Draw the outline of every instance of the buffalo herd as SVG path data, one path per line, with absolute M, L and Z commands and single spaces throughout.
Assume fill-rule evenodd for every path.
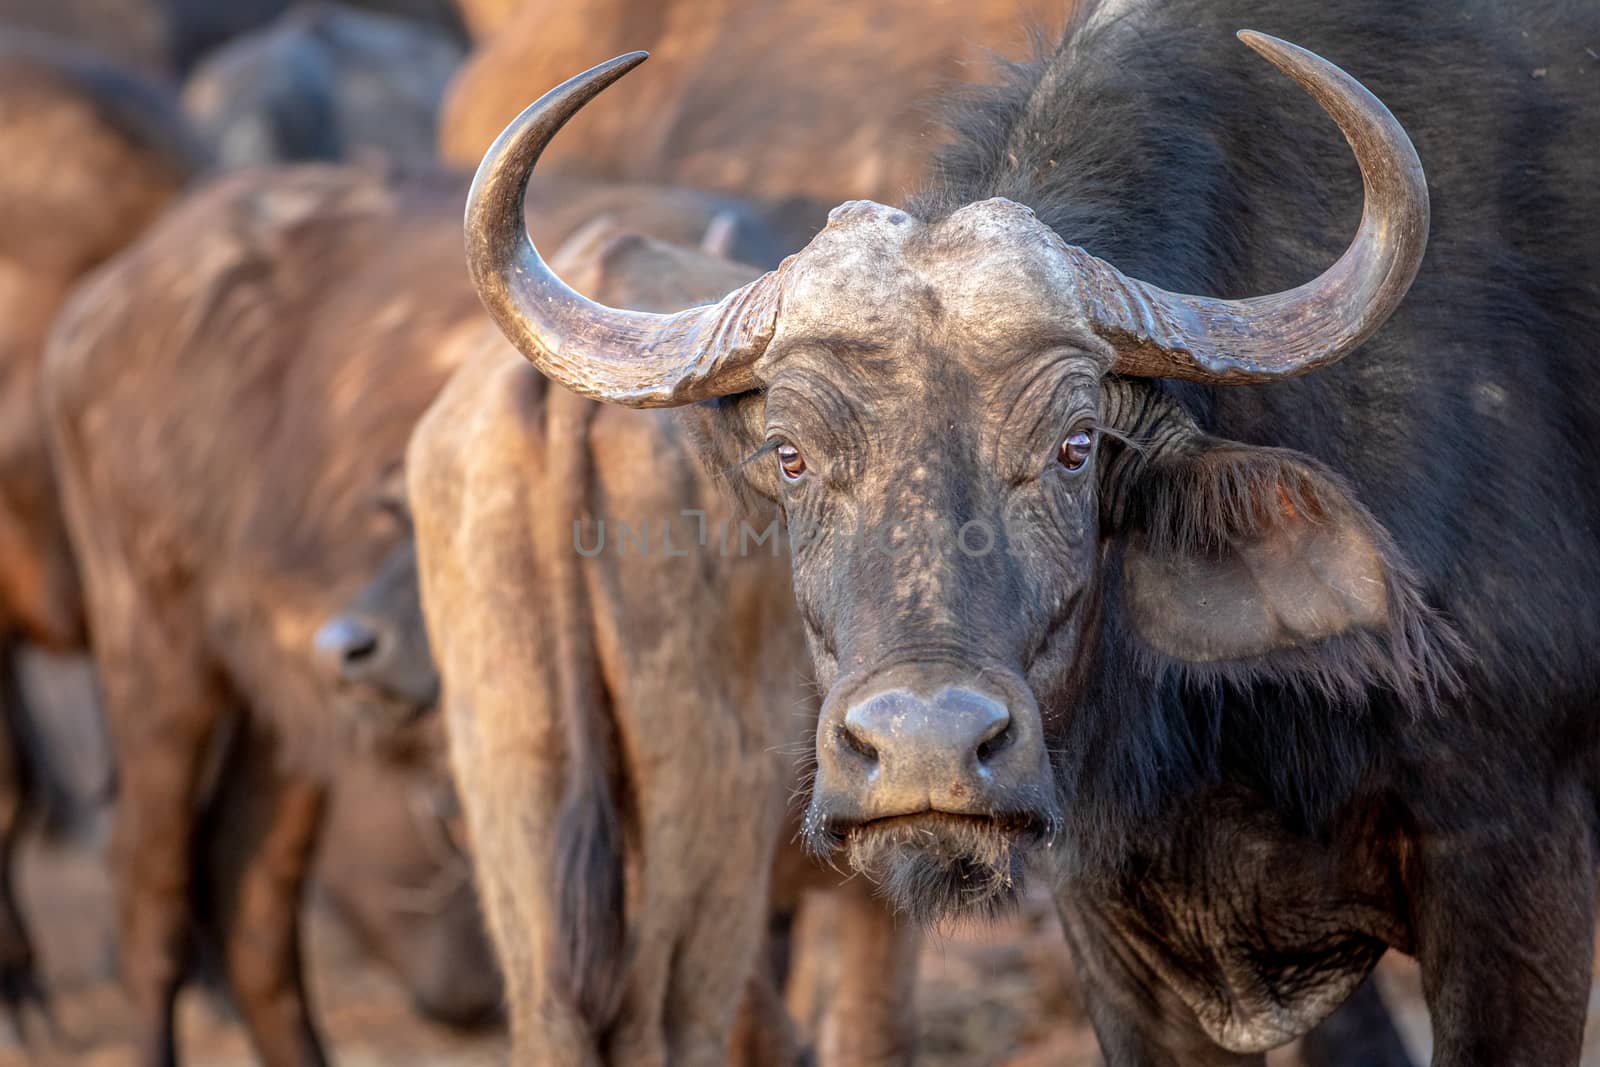
M 118 1054 L 140 1067 L 209 1062 L 181 1037 L 180 990 L 214 986 L 268 1067 L 334 1062 L 306 952 L 308 900 L 324 901 L 424 1016 L 455 1027 L 506 1027 L 511 1062 L 546 1067 L 906 1067 L 919 1061 L 918 962 L 956 925 L 980 931 L 1041 899 L 1058 917 L 1079 1010 L 1109 1067 L 1273 1065 L 1404 1067 L 1414 1055 L 1373 972 L 1390 951 L 1415 959 L 1434 1067 L 1583 1062 L 1600 857 L 1600 385 L 1600 43 L 1594 0 L 53 0 L 0 0 L 0 1004 L 37 1055 L 64 1043 L 45 966 L 51 934 L 16 887 L 26 841 L 48 836 L 61 756 L 24 660 L 39 650 L 88 658 L 105 758 L 110 951 L 127 1014 Z M 833 957 L 809 1018 L 796 1018 L 800 958 Z M 827 911 L 826 946 L 795 919 Z

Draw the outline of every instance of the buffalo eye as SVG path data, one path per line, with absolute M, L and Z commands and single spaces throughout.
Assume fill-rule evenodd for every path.
M 806 463 L 798 449 L 788 443 L 778 445 L 775 451 L 781 471 L 786 479 L 790 481 L 798 480 L 806 471 Z
M 1059 449 L 1057 459 L 1062 466 L 1071 471 L 1081 470 L 1091 457 L 1094 444 L 1094 432 L 1086 428 L 1071 432 L 1063 441 Z

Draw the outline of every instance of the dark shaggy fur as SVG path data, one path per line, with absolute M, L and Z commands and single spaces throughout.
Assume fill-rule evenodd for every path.
M 852 670 L 823 705 L 807 834 L 844 833 L 853 861 L 913 913 L 937 916 L 973 897 L 981 912 L 1013 896 L 1018 842 L 980 824 L 888 816 L 848 826 L 886 791 L 832 730 L 873 683 L 915 654 L 923 686 L 980 673 L 997 688 L 1024 670 L 1066 824 L 1051 855 L 1064 875 L 1057 897 L 1108 1063 L 1230 1063 L 1303 1034 L 1357 988 L 1386 946 L 1418 954 L 1434 1015 L 1437 1065 L 1576 1062 L 1589 986 L 1596 868 L 1600 860 L 1600 493 L 1593 478 L 1600 427 L 1600 255 L 1591 221 L 1600 215 L 1600 8 L 1588 0 L 1335 0 L 1121 0 L 1114 16 L 1093 5 L 1060 42 L 957 109 L 953 144 L 911 212 L 929 221 L 997 196 L 1025 204 L 1064 240 L 1155 286 L 1227 298 L 1279 292 L 1309 280 L 1338 259 L 1356 230 L 1363 189 L 1349 147 L 1314 102 L 1233 37 L 1243 27 L 1283 37 L 1341 64 L 1385 102 L 1410 133 L 1429 177 L 1433 227 L 1427 256 L 1403 306 L 1358 352 L 1295 380 L 1245 388 L 1109 380 L 1100 395 L 1099 498 L 1079 489 L 1071 507 L 1101 511 L 1097 543 L 1084 516 L 1027 515 L 1041 541 L 1068 528 L 1043 554 L 979 560 L 940 574 L 808 549 L 793 553 L 796 593 L 819 677 Z M 960 400 L 973 350 L 921 365 L 909 340 L 892 366 L 838 358 L 839 369 L 921 403 L 898 428 L 869 412 L 858 457 L 878 465 L 847 485 L 866 513 L 981 511 L 1006 468 L 966 446 L 978 405 Z M 787 495 L 761 441 L 805 405 L 786 402 L 828 358 L 793 344 L 764 394 L 704 406 L 706 447 L 749 495 L 781 500 L 792 518 L 847 510 L 812 484 Z M 1012 809 L 999 773 L 957 781 L 984 801 L 928 800 L 979 819 Z M 908 811 L 960 773 L 939 765 L 892 798 Z M 904 445 L 930 456 L 908 489 Z M 997 358 L 990 387 L 1016 370 Z
M 1560 693 L 1600 692 L 1591 650 L 1600 638 L 1600 570 L 1593 533 L 1600 507 L 1589 473 L 1600 393 L 1592 384 L 1600 327 L 1595 248 L 1583 223 L 1600 209 L 1592 62 L 1576 46 L 1551 50 L 1600 21 L 1593 9 L 1549 0 L 1515 10 L 1476 0 L 1430 17 L 1428 5 L 1372 0 L 1262 4 L 1176 0 L 1139 6 L 1121 19 L 1086 19 L 1034 63 L 1010 67 L 1001 83 L 966 100 L 952 118 L 960 136 L 912 210 L 928 219 L 993 195 L 1022 201 L 1065 238 L 1138 277 L 1172 289 L 1230 296 L 1274 291 L 1303 281 L 1335 259 L 1355 227 L 1361 185 L 1346 145 L 1313 103 L 1231 36 L 1239 27 L 1279 34 L 1345 65 L 1391 107 L 1412 134 L 1430 176 L 1435 218 L 1429 256 L 1405 306 L 1363 350 L 1332 369 L 1276 386 L 1220 389 L 1154 384 L 1215 436 L 1298 451 L 1232 463 L 1223 442 L 1194 464 L 1148 464 L 1115 506 L 1160 538 L 1200 544 L 1261 518 L 1248 503 L 1268 487 L 1316 513 L 1326 487 L 1347 488 L 1382 527 L 1394 596 L 1388 637 L 1351 636 L 1307 652 L 1198 671 L 1162 661 L 1121 628 L 1115 553 L 1111 555 L 1098 668 L 1056 755 L 1074 789 L 1067 805 L 1085 858 L 1114 856 L 1132 829 L 1202 784 L 1243 774 L 1302 827 L 1320 826 L 1423 713 L 1468 753 L 1524 731 L 1550 738 L 1583 703 L 1547 697 L 1539 672 L 1564 678 Z M 1476 693 L 1467 704 L 1448 696 L 1465 685 Z

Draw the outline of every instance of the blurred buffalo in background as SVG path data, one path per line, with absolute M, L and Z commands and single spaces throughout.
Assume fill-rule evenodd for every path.
M 459 43 L 424 23 L 330 3 L 298 4 L 269 26 L 210 52 L 189 77 L 182 96 L 186 113 L 220 166 L 295 160 L 338 160 L 369 157 L 419 161 L 433 158 L 437 116 L 443 91 L 463 53 Z
M 470 37 L 479 40 L 489 37 L 498 30 L 523 6 L 526 0 L 457 0 L 457 5 Z
M 74 41 L 0 26 L 0 143 L 9 161 L 1 170 L 0 298 L 7 309 L 0 330 L 0 402 L 5 413 L 0 465 L 0 704 L 5 728 L 0 743 L 0 991 L 11 1006 L 42 996 L 34 947 L 15 899 L 12 870 L 19 833 L 29 823 L 58 830 L 94 826 L 94 813 L 114 788 L 115 776 L 99 757 L 100 731 L 83 686 L 62 683 L 62 666 L 37 657 L 19 678 L 18 656 L 26 644 L 61 652 L 84 648 L 87 636 L 77 570 L 62 521 L 54 470 L 49 460 L 39 379 L 45 335 L 72 284 L 138 235 L 211 162 L 201 137 L 186 125 L 170 90 Z M 459 879 L 465 861 L 450 858 L 448 872 L 460 882 L 420 929 L 414 911 L 397 915 L 380 905 L 386 885 L 436 880 L 438 832 L 421 830 L 413 813 L 382 836 L 368 838 L 345 830 L 417 808 L 411 797 L 421 788 L 419 774 L 347 756 L 333 805 L 325 883 L 328 896 L 413 988 L 418 1004 L 439 1017 L 462 1021 L 489 1016 L 497 1005 L 497 975 L 481 935 L 471 886 Z M 309 35 L 318 27 L 342 29 L 400 36 L 435 58 L 431 100 L 459 49 L 452 39 L 383 15 L 323 8 L 293 17 Z M 387 120 L 372 113 L 345 125 L 375 133 Z M 406 151 L 427 153 L 431 119 Z M 56 28 L 74 29 L 63 8 Z M 407 64 L 416 56 L 402 52 L 388 60 Z
M 295 0 L 0 0 L 0 25 L 29 29 L 78 42 L 106 58 L 138 68 L 147 74 L 179 78 L 186 76 L 206 53 L 236 37 L 265 26 L 296 5 Z M 459 40 L 464 31 L 452 0 L 345 0 L 347 6 L 413 19 L 445 37 Z
M 25 643 L 60 652 L 82 649 L 87 639 L 78 574 L 65 529 L 41 402 L 40 379 L 46 334 L 74 283 L 136 237 L 187 184 L 195 165 L 194 152 L 171 95 L 159 85 L 87 52 L 25 33 L 0 32 L 0 185 L 0 994 L 10 1005 L 37 992 L 32 948 L 15 901 L 11 867 L 19 830 L 46 787 L 33 776 L 24 741 L 25 712 L 17 659 Z
M 1056 0 L 809 0 L 701 0 L 694 2 L 643 0 L 527 0 L 481 41 L 449 91 L 441 122 L 441 153 L 446 160 L 471 168 L 509 121 L 545 90 L 604 57 L 639 48 L 653 52 L 652 67 L 633 84 L 619 86 L 611 106 L 581 115 L 549 149 L 547 167 L 595 176 L 680 183 L 759 199 L 815 201 L 817 221 L 838 199 L 901 194 L 920 178 L 933 151 L 945 140 L 932 102 L 943 92 L 983 77 L 997 55 L 1019 58 L 1028 53 L 1031 25 L 1058 25 L 1067 5 Z
M 47 368 L 47 403 L 117 762 L 117 866 L 122 904 L 121 955 L 148 1062 L 172 1057 L 171 1007 L 189 955 L 192 907 L 216 931 L 227 980 L 264 1059 L 271 1063 L 314 1062 L 322 1057 L 302 992 L 297 914 L 322 802 L 321 780 L 336 766 L 336 737 L 309 655 L 314 624 L 346 601 L 403 532 L 372 498 L 386 471 L 400 460 L 410 425 L 454 363 L 444 338 L 480 313 L 469 289 L 460 283 L 459 183 L 449 177 L 400 184 L 375 171 L 308 166 L 225 178 L 186 201 L 79 293 L 57 324 Z

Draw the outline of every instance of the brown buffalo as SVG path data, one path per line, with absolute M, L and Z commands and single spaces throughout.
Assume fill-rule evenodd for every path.
M 496 31 L 524 4 L 525 0 L 457 0 L 456 5 L 469 35 L 474 39 L 485 39 Z
M 27 707 L 15 673 L 21 644 L 31 643 L 59 651 L 87 650 L 78 576 L 57 496 L 38 384 L 46 333 L 74 281 L 135 238 L 183 187 L 197 161 L 172 94 L 150 80 L 42 37 L 9 33 L 0 47 L 0 144 L 9 162 L 0 172 L 0 411 L 0 635 L 0 857 L 0 991 L 11 1003 L 40 994 L 32 972 L 33 948 L 10 891 L 10 855 L 33 802 L 57 797 L 77 812 L 102 800 L 109 772 L 78 766 L 84 756 L 51 743 L 62 724 L 41 717 L 68 713 L 78 732 L 93 731 L 98 710 L 55 706 Z M 443 899 L 433 920 L 420 929 L 413 915 L 400 922 L 380 907 L 383 881 L 416 881 L 437 855 L 419 848 L 428 831 L 397 824 L 398 796 L 416 792 L 415 773 L 352 759 L 341 767 L 341 788 L 334 797 L 330 857 L 320 870 L 331 895 L 400 973 L 425 1011 L 454 1021 L 489 1011 L 497 996 L 472 974 L 493 973 L 486 948 L 470 940 L 477 910 L 469 892 Z M 451 930 L 452 955 L 423 951 L 422 938 L 442 939 Z M 360 833 L 361 825 L 384 819 L 394 826 L 380 838 Z M 386 790 L 354 786 L 375 780 L 390 784 Z M 62 771 L 70 765 L 80 771 L 69 783 Z M 456 976 L 448 989 L 441 986 L 441 976 Z M 34 739 L 25 749 L 20 733 Z
M 853 0 L 708 0 L 696 3 L 664 3 L 659 0 L 529 0 L 507 16 L 463 68 L 447 96 L 441 126 L 441 154 L 454 163 L 473 167 L 506 124 L 543 90 L 604 57 L 633 49 L 648 49 L 656 56 L 650 72 L 614 90 L 619 105 L 581 116 L 550 152 L 550 163 L 577 172 L 635 180 L 668 181 L 775 200 L 802 198 L 831 203 L 841 198 L 896 195 L 919 178 L 932 151 L 943 142 L 926 100 L 939 88 L 968 81 L 983 70 L 989 53 L 1023 54 L 1029 41 L 1021 26 L 1029 15 L 1047 25 L 1058 21 L 1071 0 L 892 0 L 866 5 Z
M 48 438 L 39 402 L 39 378 L 45 338 L 53 317 L 76 280 L 134 238 L 185 185 L 194 163 L 169 93 L 131 72 L 30 35 L 0 34 L 0 178 L 0 996 L 12 1003 L 33 988 L 30 945 L 11 893 L 10 858 L 29 795 L 28 770 L 16 738 L 21 696 L 15 672 L 18 646 L 27 641 L 59 651 L 80 649 L 85 639 L 76 568 L 70 553 L 48 455 Z
M 723 1063 L 740 995 L 755 965 L 768 911 L 769 873 L 797 769 L 788 757 L 814 709 L 785 567 L 772 540 L 741 553 L 737 514 L 692 455 L 688 428 L 673 420 L 604 409 L 547 384 L 502 343 L 492 342 L 458 373 L 418 427 L 407 459 L 426 615 L 443 676 L 451 748 L 490 924 L 506 973 L 517 1054 L 561 1063 Z M 824 1028 L 824 1063 L 884 1063 L 908 1054 L 902 1008 L 913 944 L 857 880 L 846 889 L 853 986 Z M 622 306 L 670 310 L 749 279 L 756 271 L 701 252 L 648 241 L 602 223 L 575 237 L 560 256 L 586 289 Z M 769 992 L 758 976 L 738 1047 L 754 1063 L 776 1062 Z M 773 894 L 788 905 L 807 884 L 827 884 L 809 862 L 790 856 Z
M 306 647 L 312 622 L 341 603 L 400 533 L 371 506 L 370 491 L 399 457 L 412 421 L 449 371 L 448 348 L 438 340 L 475 313 L 470 293 L 450 284 L 461 244 L 449 221 L 461 192 L 455 180 L 398 185 L 373 172 L 312 167 L 227 178 L 190 199 L 80 291 L 64 312 L 47 355 L 46 396 L 72 539 L 79 561 L 120 778 L 116 853 L 121 895 L 121 951 L 146 1063 L 172 1059 L 171 1010 L 191 936 L 189 902 L 198 887 L 213 909 L 229 982 L 263 1058 L 274 1065 L 321 1061 L 300 983 L 296 912 L 321 800 L 316 765 L 329 733 Z M 205 765 L 225 731 L 236 739 L 207 843 L 194 843 Z M 434 359 L 407 358 L 430 341 Z
M 193 197 L 78 293 L 58 324 L 47 363 L 47 399 L 73 543 L 78 554 L 122 785 L 117 832 L 124 972 L 140 1020 L 143 1057 L 158 1064 L 173 1056 L 171 1012 L 191 930 L 190 890 L 201 882 L 215 914 L 227 976 L 262 1057 L 271 1064 L 318 1062 L 321 1054 L 301 988 L 295 914 L 336 732 L 311 651 L 314 628 L 337 611 L 401 538 L 403 530 L 373 502 L 399 461 L 413 421 L 452 369 L 461 351 L 451 338 L 482 325 L 482 312 L 462 269 L 459 180 L 434 174 L 399 180 L 356 168 L 310 167 L 235 174 Z M 580 219 L 614 205 L 643 227 L 664 226 L 667 237 L 701 233 L 725 208 L 706 198 L 667 191 L 652 197 L 554 183 L 544 192 L 567 211 L 540 214 L 537 229 L 558 240 Z M 240 750 L 224 783 L 227 819 L 205 823 L 220 851 L 200 852 L 193 840 L 208 753 L 227 724 Z

